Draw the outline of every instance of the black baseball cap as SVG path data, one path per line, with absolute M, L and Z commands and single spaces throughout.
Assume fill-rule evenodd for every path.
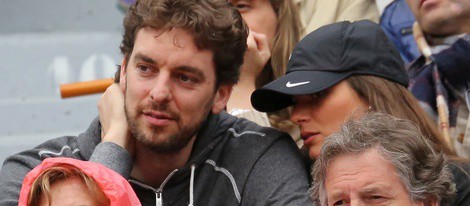
M 384 78 L 408 87 L 408 79 L 403 61 L 400 55 L 378 24 L 368 20 L 360 20 L 362 21 L 351 22 L 347 21 L 335 23 L 321 27 L 307 35 L 297 44 L 292 53 L 287 66 L 287 71 L 285 75 L 273 81 L 254 91 L 251 96 L 251 102 L 253 107 L 257 110 L 264 112 L 273 112 L 289 106 L 293 104 L 292 96 L 299 95 L 312 94 L 321 91 L 330 87 L 350 76 L 359 74 L 364 75 L 372 75 Z

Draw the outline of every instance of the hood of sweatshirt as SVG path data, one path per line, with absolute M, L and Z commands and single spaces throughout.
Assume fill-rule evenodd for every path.
M 129 182 L 117 173 L 110 169 L 97 163 L 70 158 L 58 157 L 56 158 L 46 158 L 43 162 L 28 173 L 23 182 L 20 194 L 19 202 L 18 206 L 26 206 L 29 193 L 35 180 L 47 169 L 60 164 L 66 164 L 74 166 L 80 169 L 84 173 L 93 179 L 110 201 L 110 205 L 113 206 L 141 205 Z

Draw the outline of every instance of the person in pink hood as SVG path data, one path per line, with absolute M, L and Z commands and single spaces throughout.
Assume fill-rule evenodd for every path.
M 73 204 L 99 206 L 105 205 L 116 206 L 128 206 L 141 205 L 136 195 L 127 180 L 117 173 L 110 169 L 97 163 L 69 158 L 46 158 L 43 162 L 28 173 L 23 182 L 19 200 L 19 206 L 53 205 L 66 205 Z

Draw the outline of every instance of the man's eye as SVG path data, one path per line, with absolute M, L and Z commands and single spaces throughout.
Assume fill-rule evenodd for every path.
M 142 72 L 149 72 L 150 71 L 150 67 L 144 65 L 140 65 L 136 67 Z
M 179 80 L 184 83 L 195 83 L 196 81 L 196 79 L 191 77 L 187 75 L 182 74 L 178 76 Z
M 386 202 L 387 198 L 386 198 L 382 196 L 376 195 L 371 196 L 369 197 L 370 203 L 372 203 L 377 204 Z
M 190 78 L 188 76 L 182 75 L 181 74 L 180 79 L 181 81 L 186 82 L 190 81 Z
M 347 201 L 343 200 L 339 200 L 341 201 L 337 201 L 332 205 L 337 206 L 346 205 Z

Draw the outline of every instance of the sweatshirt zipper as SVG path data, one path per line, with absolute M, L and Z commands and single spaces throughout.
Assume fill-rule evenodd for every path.
M 163 202 L 162 195 L 163 189 L 165 185 L 169 180 L 178 170 L 179 169 L 175 169 L 169 174 L 160 186 L 159 188 L 155 189 L 152 187 L 139 182 L 138 181 L 130 180 L 128 181 L 150 190 L 154 191 L 156 195 L 156 206 L 163 206 Z
M 162 183 L 158 189 L 156 191 L 156 206 L 163 206 L 163 200 L 162 195 L 163 189 L 166 184 L 169 180 L 178 170 L 179 169 L 176 169 L 172 171 Z
M 162 195 L 162 192 L 157 190 L 156 193 L 156 206 L 163 206 L 163 203 L 161 195 Z

